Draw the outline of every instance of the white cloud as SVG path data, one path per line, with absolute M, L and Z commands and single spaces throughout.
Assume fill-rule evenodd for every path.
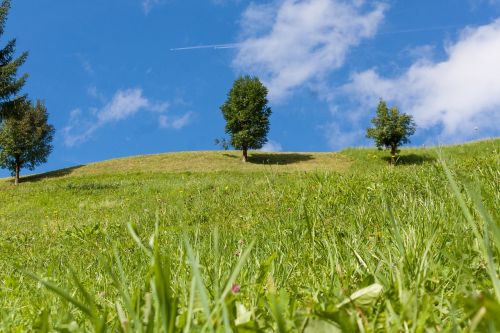
M 481 7 L 485 5 L 489 5 L 494 6 L 500 5 L 500 0 L 468 0 L 469 4 L 471 7 L 472 11 L 474 11 Z
M 161 113 L 167 112 L 170 107 L 170 103 L 168 102 L 160 102 L 162 103 L 158 103 L 151 105 L 150 106 L 150 110 L 154 112 Z
M 447 140 L 451 138 L 466 138 L 474 135 L 474 127 L 494 129 L 500 122 L 500 19 L 481 27 L 465 29 L 456 43 L 446 46 L 446 60 L 437 62 L 424 58 L 419 59 L 402 75 L 392 78 L 381 77 L 374 69 L 352 75 L 352 82 L 343 87 L 344 92 L 360 100 L 361 104 L 374 106 L 380 97 L 397 104 L 402 111 L 412 114 L 420 127 L 429 128 L 436 125 L 443 127 L 442 139 Z
M 270 140 L 265 144 L 264 144 L 260 151 L 265 152 L 279 152 L 283 151 L 282 145 L 276 141 Z
M 98 98 L 98 94 L 97 87 L 94 85 L 92 85 L 88 87 L 87 90 L 88 95 L 95 98 Z
M 273 27 L 276 13 L 277 9 L 277 2 L 271 2 L 267 4 L 258 4 L 252 3 L 248 6 L 244 12 L 240 21 L 242 37 L 248 37 L 250 38 L 258 34 L 263 33 L 269 30 Z
M 142 0 L 142 5 L 144 13 L 147 15 L 153 8 L 154 7 L 164 2 L 162 1 L 164 0 Z
M 166 128 L 181 129 L 186 126 L 190 123 L 193 117 L 193 113 L 192 112 L 188 112 L 181 116 L 169 116 L 163 115 L 159 116 L 159 126 L 162 128 Z
M 360 140 L 364 138 L 365 134 L 364 130 L 358 128 L 356 129 L 343 130 L 337 123 L 333 122 L 321 127 L 325 133 L 328 143 L 331 148 L 336 150 L 339 149 L 344 148 L 347 146 L 358 146 L 361 142 Z
M 88 59 L 86 55 L 79 53 L 77 53 L 76 56 L 83 70 L 90 76 L 96 75 L 93 67 L 91 63 Z
M 93 124 L 85 121 L 82 117 L 82 113 L 81 109 L 75 109 L 70 112 L 70 119 L 67 126 L 63 128 L 63 132 L 64 140 L 66 146 L 71 147 L 76 145 L 88 139 L 94 130 L 90 130 L 93 126 Z M 81 131 L 78 133 L 73 133 L 80 128 L 87 128 L 87 130 Z
M 137 89 L 118 90 L 114 95 L 112 99 L 101 108 L 89 108 L 90 115 L 84 113 L 79 109 L 71 110 L 69 122 L 67 126 L 63 128 L 63 134 L 66 146 L 74 146 L 82 143 L 86 141 L 99 129 L 108 124 L 124 120 L 143 110 L 154 112 L 165 112 L 168 108 L 168 103 L 162 102 L 159 103 L 153 102 L 144 96 L 142 90 L 137 88 Z M 98 95 L 97 88 L 93 92 Z
M 103 125 L 110 122 L 115 122 L 127 118 L 142 109 L 151 107 L 148 99 L 144 97 L 141 89 L 129 89 L 127 90 L 121 90 L 116 92 L 112 100 L 97 113 L 97 123 Z
M 259 75 L 269 88 L 271 98 L 277 100 L 285 98 L 293 89 L 305 84 L 324 79 L 326 75 L 342 66 L 349 50 L 360 43 L 363 39 L 374 36 L 384 15 L 385 5 L 377 3 L 369 10 L 362 0 L 358 0 L 353 2 L 338 0 L 282 0 L 266 5 L 250 5 L 243 15 L 241 25 L 243 39 L 233 64 L 239 70 Z

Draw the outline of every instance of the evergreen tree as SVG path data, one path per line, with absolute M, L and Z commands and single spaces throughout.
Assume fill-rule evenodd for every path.
M 19 57 L 15 58 L 14 56 L 16 44 L 16 40 L 12 38 L 0 51 L 0 121 L 5 118 L 11 116 L 10 112 L 14 109 L 13 105 L 17 103 L 22 103 L 23 96 L 19 97 L 17 95 L 24 85 L 28 75 L 26 74 L 17 79 L 17 73 L 19 68 L 26 60 L 28 55 L 27 52 L 22 53 Z M 3 35 L 7 19 L 11 4 L 11 0 L 3 0 L 0 5 L 0 37 Z
M 377 114 L 371 121 L 374 126 L 375 127 L 367 129 L 367 137 L 375 140 L 375 144 L 379 149 L 384 148 L 391 148 L 391 164 L 395 166 L 396 160 L 397 147 L 410 142 L 409 137 L 414 134 L 416 130 L 416 126 L 411 115 L 400 113 L 397 107 L 394 107 L 389 110 L 385 101 L 381 99 L 377 109 Z
M 226 121 L 225 131 L 230 137 L 230 144 L 235 148 L 243 151 L 243 160 L 245 163 L 248 159 L 248 149 L 260 149 L 267 141 L 267 136 L 269 129 L 269 118 L 271 114 L 271 109 L 267 104 L 267 88 L 262 84 L 258 78 L 246 76 L 239 78 L 235 81 L 226 101 L 220 108 Z
M 23 167 L 32 170 L 38 165 L 46 162 L 48 156 L 52 150 L 51 142 L 54 134 L 54 127 L 48 123 L 48 117 L 47 110 L 43 102 L 37 100 L 36 104 L 32 105 L 30 101 L 26 99 L 21 99 L 15 106 L 15 116 L 4 119 L 0 132 L 0 167 L 9 169 L 15 177 L 15 184 L 19 184 L 20 171 Z

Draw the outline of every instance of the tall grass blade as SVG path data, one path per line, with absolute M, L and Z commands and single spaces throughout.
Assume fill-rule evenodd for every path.
M 200 298 L 207 321 L 205 326 L 209 328 L 210 332 L 214 332 L 214 328 L 212 323 L 211 314 L 207 292 L 199 268 L 199 261 L 195 256 L 186 236 L 184 238 L 184 242 L 189 261 L 191 266 L 196 283 L 199 292 Z
M 500 301 L 500 282 L 497 275 L 497 269 L 491 248 L 488 229 L 493 225 L 493 223 L 486 211 L 477 193 L 469 187 L 468 190 L 469 194 L 473 200 L 483 219 L 485 224 L 483 235 L 481 235 L 474 219 L 468 208 L 455 180 L 443 159 L 441 159 L 441 164 L 445 171 L 449 183 L 459 203 L 463 213 L 465 215 L 466 219 L 474 233 L 476 238 L 480 241 L 483 258 L 487 262 L 488 272 L 492 281 L 496 298 L 499 303 Z
M 94 314 L 91 309 L 82 302 L 73 297 L 66 291 L 59 287 L 53 283 L 45 280 L 30 272 L 24 271 L 25 270 L 20 270 L 24 274 L 29 277 L 45 286 L 48 289 L 67 301 L 75 306 L 90 318 L 94 318 Z

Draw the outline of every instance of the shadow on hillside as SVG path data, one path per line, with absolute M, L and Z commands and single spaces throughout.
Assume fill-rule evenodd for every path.
M 300 162 L 307 161 L 314 159 L 313 155 L 301 153 L 258 153 L 250 152 L 248 159 L 248 163 L 257 164 L 280 165 L 286 165 Z M 235 159 L 240 159 L 243 157 L 239 155 L 230 154 L 226 153 L 223 156 Z
M 410 155 L 400 155 L 397 160 L 397 165 L 420 165 L 426 163 L 434 162 L 436 159 L 433 157 L 429 155 L 423 154 L 425 155 L 412 154 L 408 154 Z M 390 156 L 386 156 L 382 159 L 388 163 L 390 163 Z
M 288 153 L 281 153 L 277 154 L 269 153 L 253 153 L 249 156 L 248 161 L 249 163 L 258 164 L 281 165 L 285 165 L 290 164 L 307 161 L 314 159 L 312 155 L 308 154 Z
M 80 168 L 84 166 L 85 165 L 80 165 L 72 167 L 49 172 L 41 174 L 34 175 L 23 177 L 21 177 L 20 181 L 23 182 L 35 182 L 40 181 L 45 179 L 58 178 L 63 177 L 70 174 L 75 170 Z

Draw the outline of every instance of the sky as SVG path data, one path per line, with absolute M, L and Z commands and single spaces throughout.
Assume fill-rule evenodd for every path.
M 269 151 L 337 151 L 349 146 L 374 145 L 364 136 L 380 98 L 414 117 L 418 128 L 411 141 L 414 146 L 456 143 L 500 135 L 500 0 L 350 0 L 286 0 L 264 1 L 226 0 L 133 0 L 38 1 L 13 1 L 5 33 L 0 40 L 2 48 L 10 38 L 17 38 L 17 54 L 29 50 L 29 58 L 19 73 L 29 73 L 29 78 L 24 90 L 31 98 L 44 100 L 55 128 L 54 149 L 47 162 L 34 171 L 41 172 L 118 157 L 166 152 L 221 149 L 214 145 L 214 139 L 225 137 L 223 118 L 219 109 L 234 81 L 240 75 L 258 76 L 269 89 L 269 104 L 273 111 L 268 143 L 263 149 Z M 9 176 L 9 171 L 2 170 L 0 176 Z

